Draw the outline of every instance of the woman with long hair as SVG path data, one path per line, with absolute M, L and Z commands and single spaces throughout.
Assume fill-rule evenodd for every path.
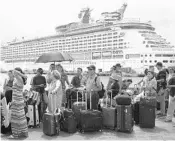
M 61 64 L 57 64 L 56 66 L 56 70 L 61 74 L 61 80 L 60 80 L 62 85 L 63 95 L 62 101 L 62 105 L 63 107 L 67 106 L 65 105 L 67 101 L 66 98 L 66 87 L 65 83 L 67 83 L 67 85 L 69 85 L 70 87 L 70 85 L 67 74 L 65 73 L 62 65 Z
M 24 137 L 28 137 L 28 129 L 27 122 L 24 109 L 25 104 L 24 103 L 23 92 L 23 88 L 26 83 L 27 77 L 26 77 L 21 69 L 22 68 L 15 68 L 15 70 L 13 70 L 14 80 L 12 90 L 13 90 L 12 95 L 11 112 L 11 122 L 12 136 L 11 134 L 10 138 L 17 138 Z
M 48 91 L 49 92 L 48 97 L 48 112 L 53 113 L 55 113 L 57 109 L 60 109 L 61 111 L 62 97 L 63 96 L 62 85 L 60 79 L 61 78 L 60 74 L 57 70 L 53 70 L 55 71 L 52 71 L 51 79 L 51 83 L 49 88 Z

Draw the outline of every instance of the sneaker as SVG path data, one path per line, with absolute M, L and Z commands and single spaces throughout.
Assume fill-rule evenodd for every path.
M 166 119 L 165 122 L 172 122 L 172 120 L 170 119 Z
M 162 114 L 162 113 L 158 115 L 157 114 L 157 118 L 165 118 L 166 116 L 166 114 Z
M 19 138 L 12 135 L 11 135 L 7 138 L 10 139 L 17 139 Z
M 158 114 L 157 112 L 157 115 L 161 115 L 163 114 L 159 112 Z

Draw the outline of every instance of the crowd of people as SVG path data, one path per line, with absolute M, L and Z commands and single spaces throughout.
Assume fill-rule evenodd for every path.
M 175 110 L 175 68 L 163 69 L 163 63 L 159 62 L 155 65 L 159 72 L 156 74 L 154 70 L 154 66 L 150 66 L 150 68 L 145 70 L 145 77 L 137 84 L 137 88 L 131 91 L 129 87 L 132 82 L 132 79 L 127 79 L 123 80 L 123 78 L 120 64 L 117 64 L 111 68 L 110 72 L 111 72 L 107 86 L 104 88 L 103 84 L 100 79 L 100 77 L 96 72 L 96 68 L 93 64 L 87 67 L 87 73 L 83 74 L 82 68 L 77 68 L 77 73 L 72 79 L 69 83 L 68 77 L 63 68 L 62 65 L 58 64 L 57 65 L 53 64 L 50 65 L 49 71 L 45 78 L 43 75 L 43 69 L 39 68 L 36 75 L 32 79 L 30 84 L 31 86 L 31 91 L 35 91 L 39 93 L 39 102 L 38 106 L 39 116 L 39 121 L 42 122 L 42 117 L 45 112 L 54 113 L 60 111 L 64 108 L 68 106 L 68 100 L 66 96 L 66 91 L 71 88 L 81 88 L 86 91 L 87 100 L 89 101 L 91 93 L 94 100 L 91 108 L 98 109 L 100 103 L 98 99 L 102 99 L 101 101 L 103 104 L 103 99 L 110 97 L 112 92 L 112 99 L 115 99 L 118 94 L 125 94 L 131 96 L 136 90 L 138 94 L 133 101 L 138 101 L 142 97 L 155 97 L 160 104 L 160 113 L 156 116 L 161 117 L 165 117 L 165 122 L 172 122 L 173 115 Z M 8 72 L 8 79 L 5 80 L 3 88 L 3 92 L 1 94 L 1 102 L 4 97 L 8 106 L 10 105 L 10 124 L 8 124 L 8 130 L 10 126 L 11 134 L 12 132 L 11 138 L 28 137 L 28 126 L 26 117 L 25 106 L 25 102 L 24 97 L 23 88 L 27 81 L 27 77 L 20 68 L 16 68 Z M 7 110 L 2 106 L 2 115 L 5 119 L 1 118 L 1 131 L 7 129 L 6 123 L 6 119 L 9 119 L 9 114 L 7 114 Z M 169 98 L 169 104 L 168 109 L 166 114 L 165 106 L 165 102 L 167 95 Z M 98 93 L 104 90 L 104 96 L 100 97 Z M 67 82 L 68 88 L 65 87 Z

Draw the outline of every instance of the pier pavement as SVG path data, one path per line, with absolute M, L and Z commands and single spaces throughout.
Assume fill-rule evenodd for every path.
M 29 128 L 29 137 L 24 139 L 19 139 L 22 140 L 58 140 L 56 141 L 61 140 L 123 140 L 121 141 L 128 140 L 126 141 L 132 140 L 136 140 L 134 141 L 141 140 L 147 140 L 166 141 L 175 141 L 175 117 L 173 120 L 173 123 L 166 123 L 165 124 L 164 119 L 156 119 L 156 127 L 153 129 L 145 129 L 141 128 L 138 126 L 134 126 L 134 131 L 131 133 L 123 133 L 115 131 L 109 130 L 103 130 L 103 132 L 88 133 L 84 133 L 84 134 L 78 132 L 73 134 L 66 133 L 61 131 L 59 135 L 60 136 L 52 136 L 52 137 L 44 135 L 42 131 L 42 126 L 39 128 L 32 128 L 34 129 Z M 11 141 L 11 139 L 8 139 L 8 136 L 4 135 L 1 134 L 1 140 L 9 140 Z

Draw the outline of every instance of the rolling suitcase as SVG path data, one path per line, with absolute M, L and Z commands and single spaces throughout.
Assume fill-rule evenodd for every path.
M 133 106 L 134 110 L 133 108 L 134 112 L 134 121 L 137 126 L 139 123 L 139 102 L 135 102 L 137 103 L 134 103 L 134 108 Z
M 86 110 L 87 104 L 84 100 L 84 99 L 83 97 L 81 102 L 78 101 L 79 99 L 78 100 L 78 95 L 81 95 L 79 94 L 83 95 L 84 94 L 83 91 L 77 91 L 77 101 L 76 103 L 75 101 L 72 107 L 72 110 L 74 113 L 79 127 L 80 119 L 80 110 Z
M 45 113 L 43 117 L 43 133 L 46 135 L 51 136 L 55 135 L 59 135 L 60 129 L 60 123 L 59 123 L 61 118 L 61 114 L 59 113 L 54 114 L 50 113 Z
M 86 106 L 86 110 L 80 110 L 80 132 L 82 133 L 87 132 L 102 131 L 103 123 L 103 119 L 102 114 L 101 112 L 97 110 L 93 110 L 91 109 L 92 105 L 91 98 L 91 92 L 90 95 L 90 108 L 88 111 Z M 86 103 L 87 101 L 87 95 L 86 97 Z
M 108 105 L 107 103 L 107 99 L 106 98 L 106 107 L 104 106 L 105 107 L 101 107 L 102 111 L 103 119 L 103 128 L 115 129 L 116 125 L 116 108 L 114 107 L 112 107 L 112 90 L 111 93 L 111 105 L 109 108 L 107 105 Z
M 61 131 L 64 131 L 70 133 L 75 133 L 77 130 L 77 122 L 73 111 L 71 110 L 73 109 L 65 109 L 64 108 L 63 113 L 62 119 L 60 123 L 60 127 Z
M 156 115 L 155 116 L 156 103 L 157 105 L 156 101 L 156 98 L 142 98 L 140 99 L 139 110 L 139 124 L 141 128 L 154 128 L 155 126 L 155 121 Z
M 28 105 L 28 111 L 27 116 L 29 119 L 28 126 L 32 128 L 32 127 L 36 127 L 39 126 L 39 119 L 38 106 L 36 105 Z
M 133 130 L 134 121 L 133 120 L 133 114 L 132 116 L 133 112 L 132 109 L 132 105 L 118 105 L 116 106 L 117 114 L 117 131 L 124 132 L 132 132 Z
M 63 113 L 63 118 L 61 122 L 60 121 L 60 125 L 61 131 L 64 131 L 70 133 L 75 133 L 77 130 L 77 121 L 74 115 L 75 114 L 68 115 L 67 113 L 66 118 Z

